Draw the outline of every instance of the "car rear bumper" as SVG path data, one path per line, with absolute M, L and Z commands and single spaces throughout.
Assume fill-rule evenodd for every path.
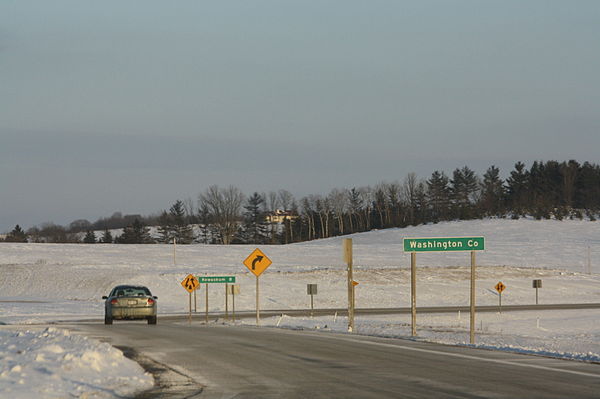
M 156 307 L 119 307 L 113 306 L 110 311 L 111 317 L 114 319 L 144 319 L 151 316 L 156 316 Z

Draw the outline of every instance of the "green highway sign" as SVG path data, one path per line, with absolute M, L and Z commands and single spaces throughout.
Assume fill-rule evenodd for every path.
M 404 252 L 423 252 L 446 251 L 464 251 L 485 250 L 485 242 L 484 237 L 451 237 L 449 238 L 404 238 Z
M 199 282 L 202 283 L 235 283 L 236 281 L 236 277 L 234 276 L 196 276 Z

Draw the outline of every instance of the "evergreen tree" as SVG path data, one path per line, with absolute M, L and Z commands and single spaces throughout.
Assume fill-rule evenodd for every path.
M 172 219 L 170 214 L 165 211 L 163 211 L 158 219 L 158 224 L 159 242 L 166 243 L 171 243 L 175 235 L 172 229 L 173 223 Z
M 187 222 L 184 204 L 181 200 L 177 200 L 171 207 L 168 214 L 165 210 L 158 219 L 159 226 L 160 242 L 169 243 L 175 239 L 177 243 L 186 244 L 192 243 L 194 239 L 193 230 L 191 226 Z
M 91 244 L 95 244 L 96 242 L 96 238 L 95 234 L 92 230 L 88 230 L 83 240 L 84 243 Z
M 513 214 L 513 218 L 517 218 L 526 214 L 529 178 L 529 173 L 522 162 L 517 162 L 514 167 L 514 171 L 511 171 L 510 176 L 506 181 L 506 189 L 508 205 Z
M 13 230 L 9 233 L 7 235 L 5 239 L 5 242 L 28 242 L 27 237 L 27 235 L 23 229 L 17 224 Z
M 430 220 L 434 222 L 447 219 L 448 215 L 449 201 L 450 190 L 449 185 L 449 179 L 444 172 L 434 171 L 432 174 L 430 179 L 426 181 L 427 187 L 427 192 L 430 215 Z
M 150 235 L 149 230 L 145 225 L 136 218 L 132 224 L 124 228 L 123 234 L 117 239 L 117 243 L 128 244 L 140 244 L 153 243 L 154 241 Z
M 473 204 L 477 201 L 479 192 L 479 182 L 475 172 L 466 166 L 461 169 L 456 169 L 453 173 L 453 179 L 450 181 L 451 185 L 450 189 L 451 197 L 454 213 L 454 217 L 458 219 L 470 219 L 476 216 Z
M 107 229 L 105 229 L 102 237 L 101 240 L 102 243 L 111 243 L 113 242 L 113 238 L 111 232 Z
M 492 164 L 483 176 L 482 189 L 481 208 L 484 215 L 489 216 L 501 216 L 503 209 L 503 202 L 505 195 L 505 191 L 502 179 L 499 176 L 500 170 Z
M 264 198 L 256 192 L 246 200 L 246 205 L 244 205 L 245 212 L 243 213 L 244 219 L 244 224 L 243 237 L 245 242 L 251 244 L 260 244 L 267 241 L 268 233 L 268 227 L 265 221 L 264 202 Z

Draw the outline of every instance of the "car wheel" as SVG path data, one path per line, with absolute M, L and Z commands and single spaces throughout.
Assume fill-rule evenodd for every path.
M 148 317 L 148 323 L 150 326 L 150 324 L 154 325 L 157 324 L 157 316 L 152 316 Z
M 107 325 L 111 325 L 113 324 L 113 320 L 111 316 L 105 315 L 105 317 L 104 324 Z

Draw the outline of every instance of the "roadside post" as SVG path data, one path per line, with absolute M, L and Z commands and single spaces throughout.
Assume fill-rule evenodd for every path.
M 314 305 L 313 298 L 317 293 L 317 284 L 307 284 L 307 294 L 310 295 L 311 299 L 311 314 L 310 312 L 311 319 L 314 315 Z
M 227 282 L 225 285 L 225 319 L 228 320 L 229 320 L 228 306 L 228 291 L 229 285 Z
M 535 288 L 536 292 L 536 305 L 538 305 L 538 289 L 541 288 L 542 288 L 542 280 L 540 279 L 534 279 L 533 282 L 533 288 Z
M 209 298 L 208 291 L 208 285 L 216 283 L 226 283 L 226 292 L 225 296 L 226 302 L 226 310 L 227 308 L 227 283 L 235 283 L 236 279 L 235 276 L 196 276 L 196 277 L 200 283 L 204 283 L 206 285 L 205 312 L 205 322 L 208 323 Z
M 227 286 L 228 287 L 228 291 L 232 296 L 232 314 L 233 320 L 235 323 L 235 295 L 237 295 L 241 292 L 239 284 L 232 284 Z
M 485 249 L 485 241 L 484 237 L 458 237 L 440 238 L 437 237 L 433 238 L 404 238 L 403 242 L 404 252 L 411 252 L 411 324 L 412 336 L 416 336 L 416 256 L 417 252 L 439 252 L 462 251 L 470 251 L 471 264 L 470 303 L 470 343 L 475 344 L 475 298 L 476 266 L 476 251 L 480 251 Z
M 353 258 L 352 239 L 343 239 L 343 252 L 344 260 L 347 265 L 347 273 L 348 295 L 348 332 L 354 332 L 354 301 Z
M 502 296 L 502 293 L 506 287 L 502 282 L 498 282 L 495 286 L 494 288 L 495 288 L 499 295 L 499 311 L 501 314 L 501 308 L 502 304 L 501 300 Z
M 259 276 L 273 263 L 260 249 L 256 248 L 242 263 L 256 276 L 256 326 L 260 325 L 260 316 L 259 293 Z
M 200 285 L 197 278 L 191 274 L 190 274 L 180 283 L 189 294 L 189 322 L 191 325 L 192 313 L 192 292 L 196 292 L 195 291 L 199 286 Z

